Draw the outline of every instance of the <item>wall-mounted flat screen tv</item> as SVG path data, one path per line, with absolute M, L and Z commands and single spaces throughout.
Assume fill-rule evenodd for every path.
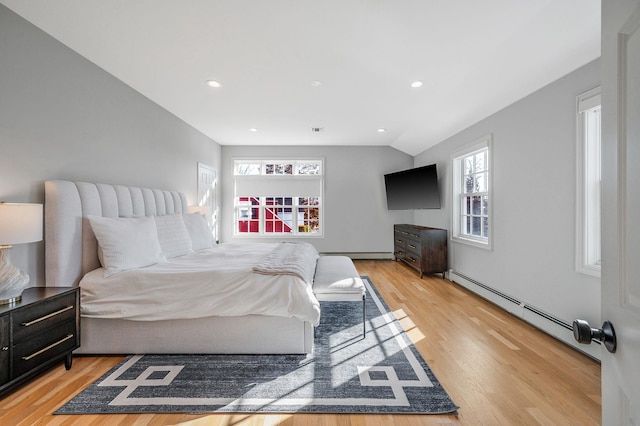
M 441 208 L 436 165 L 436 164 L 405 170 L 384 175 L 387 201 L 388 210 L 432 209 L 437 209 Z

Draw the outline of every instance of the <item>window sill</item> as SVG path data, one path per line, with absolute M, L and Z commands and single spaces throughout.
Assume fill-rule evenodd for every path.
M 492 246 L 491 241 L 483 241 L 470 238 L 466 238 L 461 236 L 452 236 L 451 239 L 454 242 L 460 243 L 487 250 L 492 250 Z
M 234 238 L 241 238 L 264 239 L 270 239 L 274 238 L 281 239 L 294 239 L 319 238 L 323 238 L 323 234 L 287 234 L 283 233 L 263 234 L 238 233 L 233 235 Z
M 597 266 L 591 265 L 581 265 L 576 268 L 577 272 L 583 274 L 591 276 L 598 278 L 601 278 L 601 268 Z

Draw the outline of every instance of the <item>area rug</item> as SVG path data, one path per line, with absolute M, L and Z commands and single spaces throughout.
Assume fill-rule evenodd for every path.
M 362 304 L 351 302 L 322 302 L 322 320 L 316 331 L 313 354 L 305 355 L 140 355 L 130 356 L 55 412 L 55 414 L 180 413 L 236 412 L 241 413 L 283 413 L 304 412 L 327 413 L 393 413 L 438 414 L 455 412 L 457 407 L 439 383 L 398 322 L 367 277 L 363 277 L 367 288 L 366 313 L 366 338 L 362 334 Z

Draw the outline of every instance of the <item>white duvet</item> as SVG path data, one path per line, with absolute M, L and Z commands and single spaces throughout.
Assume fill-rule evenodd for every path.
M 277 244 L 222 244 L 208 249 L 143 268 L 118 273 L 108 278 L 104 278 L 104 271 L 101 267 L 85 275 L 81 281 L 81 311 L 83 316 L 97 318 L 113 318 L 146 321 L 197 318 L 215 316 L 240 316 L 251 314 L 292 317 L 317 325 L 320 317 L 320 306 L 312 291 L 311 284 L 293 275 L 265 275 L 252 272 L 252 268 L 274 249 Z

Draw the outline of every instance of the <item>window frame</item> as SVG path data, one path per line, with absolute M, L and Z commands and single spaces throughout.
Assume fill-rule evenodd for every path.
M 589 123 L 588 112 L 596 110 L 601 111 L 601 87 L 599 86 L 580 94 L 576 98 L 576 257 L 576 272 L 600 278 L 601 274 L 601 265 L 593 259 L 601 259 L 601 196 L 601 112 L 596 123 Z M 587 129 L 589 125 L 594 126 L 599 133 L 597 140 L 588 137 L 589 133 Z M 592 169 L 594 161 L 600 168 L 595 173 Z
M 234 195 L 233 218 L 233 236 L 240 238 L 324 238 L 324 158 L 251 158 L 233 158 Z M 289 209 L 291 217 L 290 232 L 278 232 L 267 230 L 276 227 L 275 222 L 266 216 L 274 199 L 290 200 L 291 204 L 279 206 L 283 209 Z M 257 209 L 257 232 L 240 232 L 241 212 L 245 210 Z M 303 209 L 318 209 L 318 232 L 305 232 L 299 230 L 307 225 L 306 217 L 299 223 L 299 216 Z M 244 176 L 245 182 L 252 180 L 262 182 L 262 188 L 259 195 L 243 194 L 238 194 L 238 176 Z M 306 164 L 318 164 L 318 173 L 312 174 L 299 174 L 299 166 Z M 253 164 L 260 173 L 238 174 L 239 167 L 243 164 Z M 301 193 L 288 193 L 295 190 L 290 187 L 303 188 L 307 185 L 315 186 L 313 195 Z M 268 165 L 288 165 L 292 165 L 291 173 L 277 173 L 286 169 L 276 167 L 268 167 Z M 302 199 L 316 199 L 318 204 L 303 204 Z M 266 194 L 264 187 L 266 182 L 268 187 L 274 186 L 273 193 Z M 271 220 L 274 224 L 271 228 L 266 224 Z M 240 201 L 246 197 L 250 200 Z M 278 186 L 289 189 L 278 189 Z M 258 204 L 252 203 L 254 198 Z M 282 190 L 287 193 L 277 193 Z M 287 222 L 281 220 L 284 226 Z
M 493 225 L 493 190 L 492 179 L 493 171 L 492 148 L 492 135 L 490 134 L 478 139 L 451 155 L 451 179 L 452 197 L 451 232 L 450 239 L 455 242 L 461 243 L 484 249 L 493 250 L 493 236 L 494 232 Z M 464 177 L 464 173 L 463 160 L 482 151 L 486 151 L 486 191 L 478 192 L 478 196 L 487 196 L 487 220 L 488 234 L 486 238 L 464 233 L 462 221 L 464 217 L 469 216 L 463 212 L 463 197 L 467 197 L 469 193 L 465 192 L 463 187 Z

